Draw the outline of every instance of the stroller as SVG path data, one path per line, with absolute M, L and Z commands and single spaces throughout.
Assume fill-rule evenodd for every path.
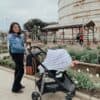
M 51 50 L 51 53 L 49 50 L 47 53 L 45 52 L 40 48 L 36 46 L 35 46 L 32 48 L 37 49 L 40 51 L 36 53 L 32 53 L 31 51 L 32 57 L 36 58 L 36 60 L 39 64 L 39 69 L 41 74 L 40 75 L 39 80 L 34 80 L 37 82 L 35 82 L 37 87 L 38 87 L 39 92 L 36 92 L 36 91 L 32 93 L 32 100 L 42 100 L 42 95 L 43 95 L 47 93 L 53 93 L 58 92 L 60 91 L 65 93 L 66 95 L 65 100 L 72 100 L 72 99 L 75 95 L 75 89 L 76 91 L 75 85 L 74 83 L 68 75 L 65 69 L 65 67 L 59 68 L 59 66 L 63 66 L 64 64 L 66 65 L 67 63 L 70 65 L 71 62 L 71 59 L 69 55 L 68 54 L 66 55 L 66 51 L 65 53 L 64 49 L 60 50 L 56 50 L 56 51 L 55 50 Z M 43 63 L 40 62 L 37 58 L 37 56 L 40 56 L 42 54 L 46 55 L 46 58 L 45 58 Z M 66 60 L 67 62 L 66 64 L 66 62 L 63 62 L 60 64 L 61 59 L 65 59 L 67 58 L 66 57 L 68 58 L 69 57 L 69 61 L 67 61 L 68 59 Z M 58 51 L 59 54 L 57 55 L 60 55 L 52 59 L 52 56 L 57 54 Z M 63 56 L 64 53 L 65 55 L 63 58 L 60 58 L 60 60 L 57 59 L 57 57 Z M 58 63 L 58 66 L 56 66 L 56 62 L 54 62 L 55 59 Z M 53 53 L 51 54 L 52 51 L 55 51 L 56 53 L 54 55 Z M 59 53 L 61 51 L 63 51 L 63 53 Z M 48 60 L 48 56 L 50 56 L 49 58 Z M 48 63 L 45 62 L 49 61 L 48 62 Z M 51 65 L 54 64 L 54 66 Z M 53 64 L 52 62 L 53 60 Z M 70 62 L 69 64 L 68 62 L 69 62 Z

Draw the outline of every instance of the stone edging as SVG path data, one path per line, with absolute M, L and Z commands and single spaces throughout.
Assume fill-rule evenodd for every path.
M 88 66 L 95 68 L 100 68 L 100 64 L 94 64 L 82 62 L 80 62 L 79 65 L 83 65 Z
M 84 93 L 80 92 L 77 91 L 76 93 L 76 97 L 81 98 L 81 100 L 100 100 L 100 99 L 96 98 L 92 96 L 90 96 Z
M 81 100 L 100 100 L 100 99 L 90 96 L 84 93 L 78 92 L 77 90 L 76 95 L 76 97 L 81 98 Z M 2 67 L 1 65 L 0 68 L 0 69 L 11 73 L 14 73 L 14 71 L 10 69 Z M 33 81 L 34 80 L 36 79 L 32 76 L 26 75 L 24 75 L 24 78 L 26 78 Z

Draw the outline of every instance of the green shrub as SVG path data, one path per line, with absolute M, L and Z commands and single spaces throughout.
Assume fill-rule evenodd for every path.
M 2 49 L 1 48 L 0 53 L 7 53 L 9 51 L 6 49 Z
M 15 69 L 15 65 L 14 62 L 9 62 L 8 65 L 9 68 L 14 69 Z
M 75 76 L 75 78 L 78 82 L 77 87 L 79 88 L 92 89 L 94 88 L 94 84 L 93 83 L 89 78 L 89 77 L 86 73 L 80 72 L 81 73 L 77 73 Z
M 0 61 L 0 65 L 11 68 L 12 69 L 16 68 L 15 67 L 15 65 L 13 61 L 9 58 L 5 58 L 1 60 Z
M 4 60 L 0 60 L 0 65 L 4 65 L 5 61 Z
M 98 57 L 98 64 L 100 64 L 100 54 Z
M 79 51 L 69 50 L 70 55 L 75 59 L 80 60 L 82 56 L 86 54 L 86 51 L 82 52 L 84 51 L 81 51 L 77 52 Z
M 97 63 L 97 56 L 96 52 L 92 51 L 87 51 L 87 53 L 81 57 L 80 61 L 86 62 L 89 63 Z
M 2 58 L 5 59 L 3 60 L 10 59 L 12 58 L 10 56 L 6 56 Z
M 82 56 L 80 60 L 80 61 L 85 62 L 90 62 L 90 58 L 88 54 L 83 56 Z
M 96 48 L 100 50 L 100 46 L 96 46 L 98 47 Z
M 86 47 L 86 50 L 93 50 L 89 47 Z
M 95 87 L 93 83 L 90 79 L 88 75 L 86 73 L 82 72 L 77 72 L 73 70 L 72 71 L 71 69 L 67 71 L 67 74 L 75 81 L 77 81 L 77 85 L 76 83 L 77 88 L 89 89 L 90 90 L 94 88 Z
M 95 50 L 90 49 L 92 50 L 86 49 L 82 50 L 84 51 L 79 51 L 69 50 L 70 56 L 71 54 L 72 59 L 75 59 L 83 62 L 90 63 L 96 63 L 97 65 L 98 62 L 97 57 L 98 59 L 97 54 L 98 56 L 97 52 L 99 51 Z
M 58 48 L 67 48 L 67 46 L 63 44 L 64 45 L 58 45 Z
M 98 64 L 99 63 L 98 59 L 92 59 L 91 62 L 93 64 Z
M 100 83 L 95 83 L 95 88 L 100 89 Z

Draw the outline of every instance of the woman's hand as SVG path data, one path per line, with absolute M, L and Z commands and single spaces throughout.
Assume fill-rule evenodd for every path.
M 79 61 L 75 60 L 73 62 L 72 60 L 72 65 L 70 66 L 74 67 L 79 64 Z

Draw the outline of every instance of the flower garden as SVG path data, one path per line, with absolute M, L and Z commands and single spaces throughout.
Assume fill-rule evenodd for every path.
M 65 48 L 69 52 L 73 59 L 73 60 L 77 60 L 81 62 L 79 65 L 74 68 L 68 70 L 67 72 L 68 74 L 72 79 L 75 83 L 77 88 L 77 90 L 81 92 L 97 98 L 100 98 L 100 47 L 98 46 L 94 49 L 93 49 L 89 47 L 84 48 L 81 50 L 74 49 L 65 45 L 57 45 L 52 48 Z M 0 59 L 0 65 L 13 69 L 15 68 L 14 63 L 11 58 L 10 56 L 6 56 Z M 46 51 L 48 49 L 48 45 L 42 45 L 41 47 Z M 5 50 L 3 50 L 7 52 L 6 46 L 5 48 L 4 46 Z M 97 71 L 94 70 L 98 69 L 97 70 Z

